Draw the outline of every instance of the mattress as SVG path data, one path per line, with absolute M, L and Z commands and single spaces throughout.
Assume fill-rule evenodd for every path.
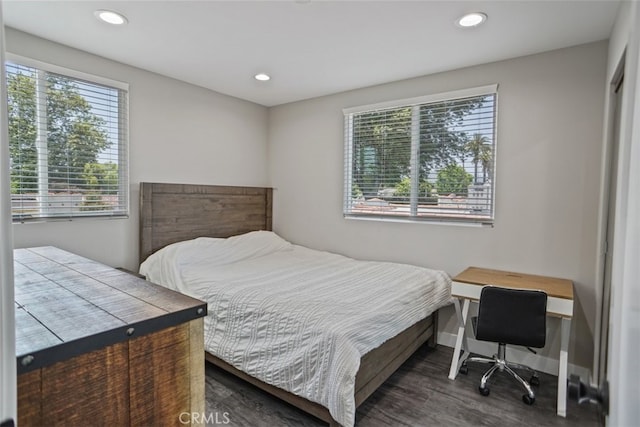
M 259 231 L 224 239 L 200 238 L 167 246 L 149 257 L 140 267 L 140 272 L 149 280 L 207 302 L 209 315 L 205 318 L 205 349 L 233 366 L 262 381 L 327 407 L 333 418 L 343 426 L 352 426 L 355 421 L 355 379 L 362 356 L 451 301 L 451 281 L 446 272 L 398 263 L 361 261 L 335 254 L 294 245 L 271 232 Z

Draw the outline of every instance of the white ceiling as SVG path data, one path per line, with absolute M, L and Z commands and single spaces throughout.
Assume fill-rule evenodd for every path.
M 609 37 L 615 18 L 619 0 L 459 1 L 329 1 L 325 0 L 231 1 L 44 1 L 3 0 L 4 19 L 7 26 L 89 52 L 263 105 L 270 106 L 413 77 L 605 39 Z M 483 11 L 489 16 L 487 22 L 478 28 L 462 29 L 453 24 L 456 18 L 469 11 Z M 99 22 L 92 13 L 97 9 L 111 9 L 123 13 L 129 20 L 128 26 L 116 27 Z M 252 76 L 259 72 L 269 73 L 273 78 L 265 83 L 256 82 Z

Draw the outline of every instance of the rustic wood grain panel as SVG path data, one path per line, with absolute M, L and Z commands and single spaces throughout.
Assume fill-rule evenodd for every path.
M 189 297 L 167 298 L 166 289 L 155 287 L 153 302 L 144 299 L 148 294 L 133 298 L 129 290 L 134 288 L 134 293 L 139 291 L 140 285 L 145 291 L 153 287 L 139 279 L 94 261 L 51 247 L 41 247 L 18 250 L 22 254 L 29 253 L 33 255 L 29 258 L 36 265 L 16 263 L 22 274 L 16 277 L 16 300 L 22 304 L 32 303 L 41 304 L 41 299 L 61 301 L 71 297 L 68 291 L 105 312 L 127 323 L 132 323 L 151 317 L 161 315 L 178 307 L 184 308 L 184 303 L 189 304 Z M 165 307 L 158 307 L 152 303 L 166 301 Z M 47 270 L 44 275 L 33 270 Z
M 114 345 L 18 376 L 19 418 L 20 425 L 31 426 L 84 426 L 91 425 L 114 426 L 159 426 L 190 425 L 179 421 L 180 414 L 205 413 L 204 380 L 203 318 L 188 323 Z M 182 420 L 191 420 L 186 416 Z
M 189 353 L 191 349 L 189 324 L 185 324 L 138 338 L 130 341 L 129 364 L 129 369 L 131 381 L 131 425 L 150 426 L 170 426 L 181 425 L 179 416 L 184 413 L 191 413 L 191 361 Z
M 62 272 L 65 270 L 62 265 L 54 261 L 44 258 L 39 259 L 41 260 L 30 262 L 27 266 L 29 269 L 45 277 L 48 274 L 53 274 Z
M 266 201 L 265 210 L 265 230 L 272 230 L 273 207 L 273 191 L 271 188 L 267 188 L 265 197 Z
M 75 294 L 126 323 L 134 323 L 149 318 L 166 314 L 168 310 L 160 308 L 147 301 L 138 298 L 134 298 L 128 293 L 119 288 L 96 278 L 85 275 L 81 273 L 76 273 L 76 276 L 60 279 L 56 282 L 60 286 Z M 130 281 L 126 286 L 135 286 L 134 282 Z M 97 275 L 98 278 L 103 276 Z
M 27 249 L 14 249 L 14 262 L 22 264 L 26 264 L 28 263 L 35 262 L 41 259 L 41 256 Z
M 45 246 L 41 247 L 28 248 L 30 252 L 37 254 L 49 260 L 62 265 L 67 269 L 71 269 L 88 275 L 93 275 L 111 270 L 113 268 L 99 262 L 83 257 L 73 253 L 61 250 L 59 248 L 51 246 Z
M 47 278 L 36 272 L 27 267 L 28 266 L 20 262 L 16 261 L 14 264 L 14 273 L 15 281 L 20 283 L 25 286 L 32 285 L 47 281 Z
M 42 414 L 42 405 L 41 398 L 42 386 L 41 371 L 37 370 L 25 374 L 19 375 L 17 381 L 18 405 L 18 425 L 23 426 L 39 426 L 44 424 Z
M 192 413 L 205 413 L 205 378 L 204 323 L 204 318 L 189 321 L 190 357 L 190 397 L 191 395 L 190 409 Z M 200 423 L 191 423 L 194 425 L 204 425 L 204 420 Z
M 391 352 L 386 355 L 382 354 L 376 356 L 381 361 L 376 364 L 375 373 L 367 383 L 360 381 L 361 386 L 356 389 L 355 398 L 357 408 L 400 367 L 414 352 L 432 336 L 436 333 L 430 325 L 427 329 L 408 329 L 413 332 L 420 331 L 419 335 L 414 339 L 407 340 L 405 336 L 398 340 L 398 346 L 403 350 L 399 352 L 395 351 Z M 356 383 L 358 383 L 358 377 L 356 377 Z
M 188 342 L 190 337 L 188 324 L 182 324 L 150 334 L 132 339 L 129 342 L 132 357 L 149 357 L 154 353 L 166 347 Z
M 47 288 L 29 295 L 15 299 L 51 331 L 65 342 L 97 334 L 105 330 L 121 327 L 126 325 L 123 321 L 103 310 L 97 309 L 94 304 L 51 282 Z
M 16 355 L 23 355 L 54 346 L 62 343 L 63 341 L 33 317 L 23 307 L 17 306 L 15 312 L 16 324 L 21 326 L 16 329 Z
M 97 424 L 107 426 L 124 426 L 129 424 L 128 410 L 129 400 L 128 343 L 124 342 L 110 346 L 104 349 L 81 355 L 65 362 L 60 362 L 42 369 L 42 406 L 47 426 L 84 426 Z
M 70 341 L 80 338 L 90 336 L 108 329 L 118 328 L 126 325 L 123 321 L 100 309 L 90 302 L 60 286 L 56 283 L 51 282 L 40 290 L 27 295 L 16 296 L 16 301 L 26 308 L 32 316 L 36 318 L 57 336 L 64 341 Z
M 369 383 L 389 362 L 394 360 L 415 343 L 419 341 L 422 335 L 426 333 L 430 334 L 433 321 L 432 317 L 428 317 L 408 328 L 401 334 L 394 337 L 387 341 L 377 348 L 362 356 L 359 370 L 355 385 L 356 393 L 363 387 Z
M 140 255 L 140 262 L 144 261 L 148 255 L 169 244 L 198 237 L 227 237 L 257 230 L 272 230 L 272 189 L 268 188 L 152 183 L 141 183 L 140 198 L 141 202 L 140 229 L 141 236 Z
M 430 316 L 432 320 L 432 324 L 431 328 L 433 332 L 431 336 L 427 340 L 427 345 L 432 348 L 435 348 L 437 345 L 437 334 L 439 322 L 439 311 L 436 311 Z
M 203 303 L 185 295 L 175 292 L 171 292 L 171 297 L 167 298 L 167 288 L 152 283 L 141 279 L 136 276 L 123 271 L 113 269 L 109 274 L 98 276 L 99 280 L 115 289 L 119 290 L 136 299 L 152 305 L 168 312 L 193 307 L 195 311 L 195 308 L 203 305 Z

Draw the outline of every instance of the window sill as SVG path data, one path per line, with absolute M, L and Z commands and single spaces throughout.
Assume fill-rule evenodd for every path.
M 393 217 L 371 216 L 348 215 L 344 215 L 344 219 L 351 220 L 381 222 L 406 223 L 417 224 L 438 225 L 451 226 L 468 227 L 489 228 L 493 228 L 494 226 L 493 222 L 482 222 L 446 219 L 413 219 L 405 217 Z

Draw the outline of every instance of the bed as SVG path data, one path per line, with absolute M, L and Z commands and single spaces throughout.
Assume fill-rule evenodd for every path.
M 450 278 L 442 272 L 397 264 L 359 261 L 294 245 L 271 232 L 272 189 L 267 188 L 141 183 L 141 235 L 140 248 L 141 272 L 153 281 L 196 297 L 207 299 L 210 315 L 205 321 L 205 356 L 208 361 L 242 378 L 332 425 L 352 426 L 355 421 L 355 409 L 419 347 L 429 340 L 434 345 L 437 330 L 436 309 L 450 301 Z M 432 281 L 429 288 L 413 288 L 407 284 L 415 278 Z M 385 285 L 394 291 L 398 300 L 380 296 Z M 370 284 L 376 279 L 383 278 L 374 290 Z M 325 306 L 307 305 L 325 299 Z

